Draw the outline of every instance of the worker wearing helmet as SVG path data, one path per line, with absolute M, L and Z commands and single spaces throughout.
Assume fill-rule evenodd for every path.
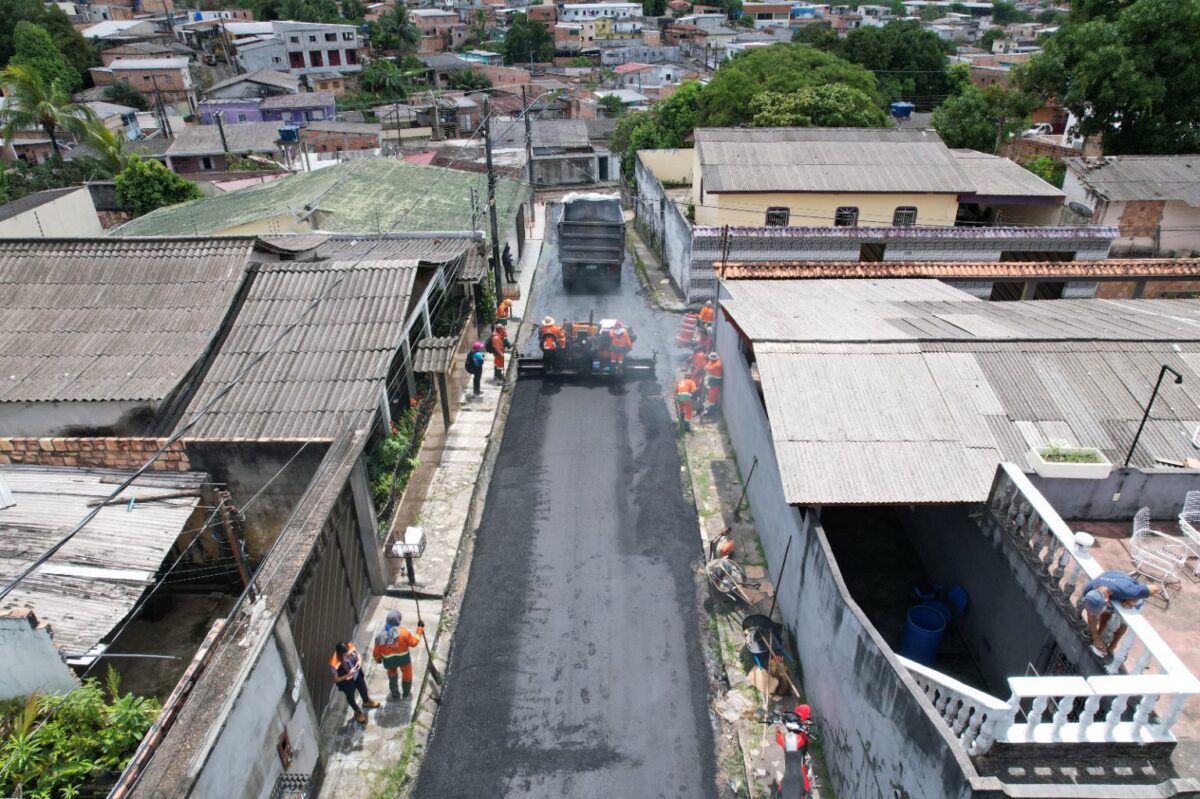
M 720 400 L 723 381 L 723 364 L 717 352 L 711 352 L 707 357 L 707 362 L 704 368 L 707 389 L 706 406 L 706 412 L 713 413 Z
M 711 301 L 707 301 L 699 312 L 699 320 L 707 324 L 711 324 L 714 320 L 715 316 L 713 305 Z
M 546 316 L 542 322 L 539 335 L 539 344 L 543 350 L 553 350 L 562 349 L 565 345 L 565 334 L 562 328 L 556 324 L 554 318 L 550 316 Z
M 694 396 L 699 389 L 696 384 L 685 371 L 676 384 L 675 390 L 680 422 L 683 430 L 687 431 L 691 429 L 690 423 L 693 417 L 693 406 Z
M 511 319 L 512 313 L 511 309 L 513 303 L 511 299 L 506 298 L 500 302 L 497 308 L 496 317 L 499 322 L 506 324 Z
M 635 337 L 618 320 L 614 324 L 610 336 L 611 361 L 618 370 L 623 369 L 625 356 L 631 351 Z
M 482 394 L 480 384 L 484 361 L 484 345 L 482 341 L 475 341 L 470 352 L 468 352 L 465 365 L 466 371 L 472 375 L 473 387 L 473 395 L 478 396 Z

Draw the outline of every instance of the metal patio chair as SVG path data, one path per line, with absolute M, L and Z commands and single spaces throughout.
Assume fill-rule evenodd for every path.
M 1135 514 L 1130 549 L 1135 567 L 1135 573 L 1143 575 L 1159 583 L 1162 590 L 1160 595 L 1167 607 L 1170 602 L 1169 585 L 1181 582 L 1180 571 L 1192 553 L 1188 545 L 1150 527 L 1151 520 L 1149 507 L 1143 507 Z
M 1192 555 L 1195 559 L 1193 566 L 1193 575 L 1200 576 L 1200 491 L 1193 490 L 1186 493 L 1183 507 L 1178 518 L 1178 523 L 1181 531 L 1185 537 Z

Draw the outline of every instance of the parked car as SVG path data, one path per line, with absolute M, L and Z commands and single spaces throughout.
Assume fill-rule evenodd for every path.
M 1030 138 L 1040 136 L 1053 135 L 1053 127 L 1048 123 L 1036 123 L 1020 135 L 1024 138 Z

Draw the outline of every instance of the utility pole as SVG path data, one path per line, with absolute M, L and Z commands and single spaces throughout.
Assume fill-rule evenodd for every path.
M 488 206 L 490 219 L 491 243 L 494 276 L 497 302 L 501 300 L 502 277 L 495 192 L 496 178 L 493 163 L 490 117 L 490 98 L 485 95 L 483 109 L 483 133 L 485 140 L 488 198 Z
M 225 153 L 229 153 L 229 147 L 223 125 L 223 112 L 217 111 L 214 115 L 222 145 L 222 151 Z
M 433 141 L 441 141 L 440 122 L 440 109 L 437 102 L 437 98 L 432 89 L 428 92 L 431 103 L 431 120 Z
M 160 114 L 161 129 L 166 138 L 173 138 L 173 132 L 170 126 L 167 110 L 157 83 L 157 75 L 151 75 L 153 88 L 155 93 L 157 107 Z
M 532 159 L 532 144 L 531 121 L 530 117 L 531 105 L 527 100 L 526 86 L 522 83 L 522 103 L 525 131 L 525 142 L 527 161 L 528 180 L 532 191 L 535 191 L 534 180 L 534 167 Z M 531 210 L 530 223 L 534 223 L 534 218 L 535 210 Z M 531 202 L 531 209 L 536 208 L 536 202 Z

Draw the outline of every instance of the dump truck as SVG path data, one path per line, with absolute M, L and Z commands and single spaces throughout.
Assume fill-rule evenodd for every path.
M 621 364 L 615 363 L 612 354 L 612 332 L 616 324 L 616 319 L 595 320 L 593 313 L 587 320 L 564 321 L 559 329 L 562 338 L 551 334 L 545 326 L 539 328 L 536 349 L 527 346 L 526 353 L 518 353 L 518 375 L 604 376 L 609 375 L 619 378 L 654 377 L 658 353 L 653 351 L 649 357 L 636 357 L 626 354 Z M 630 325 L 625 327 L 636 346 L 636 335 Z M 554 341 L 545 341 L 550 334 Z
M 619 195 L 613 194 L 584 193 L 572 193 L 565 196 L 558 228 L 558 244 L 564 289 L 572 290 L 585 284 L 619 285 L 625 253 L 625 227 Z

